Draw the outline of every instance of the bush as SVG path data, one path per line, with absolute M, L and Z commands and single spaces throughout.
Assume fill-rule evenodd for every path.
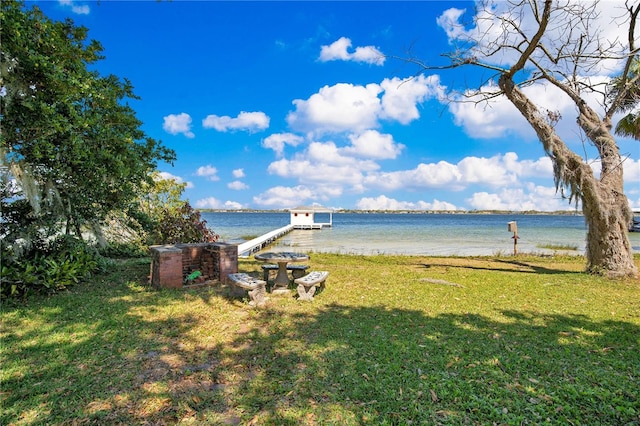
M 67 235 L 61 235 L 49 241 L 38 241 L 29 251 L 18 257 L 12 256 L 11 247 L 2 244 L 2 255 L 3 261 L 0 279 L 0 294 L 2 298 L 9 297 L 24 296 L 31 291 L 37 292 L 48 291 L 58 291 L 75 284 L 86 278 L 99 269 L 104 263 L 96 250 L 77 238 Z
M 151 244 L 199 243 L 202 242 L 216 242 L 220 237 L 207 227 L 206 221 L 201 218 L 200 212 L 192 208 L 187 201 L 181 207 L 174 209 L 164 208 L 160 211 L 159 218 L 151 234 Z
M 99 253 L 103 256 L 110 258 L 139 258 L 148 256 L 148 248 L 137 242 L 108 242 L 106 246 L 99 249 Z

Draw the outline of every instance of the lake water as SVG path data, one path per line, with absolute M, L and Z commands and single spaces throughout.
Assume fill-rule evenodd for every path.
M 320 230 L 294 230 L 280 238 L 272 247 L 277 250 L 325 252 L 349 254 L 366 254 L 459 255 L 480 255 L 513 254 L 513 233 L 508 231 L 508 222 L 516 221 L 518 229 L 518 253 L 552 253 L 556 252 L 584 254 L 586 234 L 586 228 L 583 216 L 504 214 L 355 213 L 333 213 L 333 227 Z M 213 231 L 219 234 L 223 242 L 238 243 L 290 224 L 289 212 L 203 212 L 202 217 Z M 634 252 L 640 252 L 640 233 L 629 233 Z M 577 247 L 577 250 L 563 251 L 544 248 L 545 245 Z M 316 214 L 316 222 L 329 222 L 329 215 Z

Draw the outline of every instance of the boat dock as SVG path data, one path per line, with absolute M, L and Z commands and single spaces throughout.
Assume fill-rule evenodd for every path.
M 247 257 L 256 252 L 269 245 L 282 236 L 294 229 L 294 225 L 290 224 L 245 242 L 238 245 L 238 257 Z
M 310 230 L 317 229 L 321 229 L 324 227 L 330 227 L 333 225 L 330 223 L 313 223 L 311 224 L 299 224 L 293 225 L 294 229 Z
M 238 257 L 247 257 L 271 244 L 279 238 L 294 229 L 305 229 L 309 230 L 320 229 L 324 227 L 332 227 L 332 218 L 333 210 L 318 206 L 307 207 L 303 206 L 290 210 L 290 224 L 253 239 L 245 242 L 238 245 Z M 316 213 L 324 214 L 328 214 L 329 222 L 316 222 L 315 217 Z

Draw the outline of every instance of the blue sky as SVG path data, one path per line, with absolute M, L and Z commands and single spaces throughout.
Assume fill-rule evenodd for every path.
M 432 71 L 416 76 L 416 66 L 393 57 L 415 56 L 432 65 L 446 64 L 442 54 L 452 50 L 450 24 L 459 16 L 472 19 L 473 2 L 428 1 L 396 2 L 317 2 L 115 1 L 87 2 L 66 0 L 27 2 L 28 6 L 37 5 L 52 19 L 72 18 L 76 24 L 89 27 L 89 37 L 101 42 L 106 58 L 97 64 L 98 72 L 130 79 L 140 100 L 130 101 L 146 133 L 177 152 L 175 165 L 159 164 L 162 174 L 188 184 L 183 196 L 195 207 L 222 209 L 283 209 L 312 204 L 348 209 L 482 210 L 486 209 L 555 211 L 574 208 L 555 191 L 551 164 L 530 127 L 510 104 L 499 100 L 488 109 L 468 103 L 450 103 L 445 101 L 454 91 L 478 86 L 489 76 L 486 71 L 471 68 Z M 563 118 L 557 129 L 573 150 L 594 158 L 575 127 L 575 108 L 561 95 L 548 86 L 539 86 L 528 93 L 538 103 L 560 111 Z M 640 209 L 640 142 L 619 138 L 620 151 L 629 157 L 625 162 L 625 190 L 633 209 Z M 610 20 L 604 22 L 613 33 L 618 29 Z

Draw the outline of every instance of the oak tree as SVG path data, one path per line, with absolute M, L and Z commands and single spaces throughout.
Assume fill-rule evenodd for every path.
M 437 69 L 467 67 L 478 67 L 491 74 L 480 86 L 465 92 L 465 100 L 486 104 L 503 95 L 513 104 L 534 130 L 553 166 L 556 189 L 567 192 L 568 198 L 581 204 L 587 226 L 586 253 L 588 271 L 609 276 L 637 276 L 637 272 L 628 235 L 632 212 L 623 188 L 623 164 L 625 158 L 620 151 L 613 133 L 614 114 L 637 105 L 640 77 L 637 68 L 639 50 L 636 29 L 640 7 L 639 3 L 628 1 L 618 8 L 615 21 L 599 26 L 601 8 L 597 2 L 516 0 L 478 3 L 474 21 L 468 26 L 458 22 L 459 26 L 446 28 L 456 48 L 445 56 L 449 60 L 444 64 L 428 64 L 413 56 L 407 59 L 419 65 L 421 72 Z M 594 173 L 590 159 L 572 150 L 555 128 L 560 117 L 556 110 L 541 108 L 525 91 L 526 87 L 544 83 L 556 87 L 575 104 L 576 123 L 585 140 L 595 148 L 599 162 L 599 173 Z M 603 69 L 621 70 L 614 86 L 611 79 L 596 78 Z M 611 39 L 606 32 L 613 25 L 625 27 L 625 37 Z
M 129 100 L 136 99 L 131 82 L 112 75 L 102 76 L 95 69 L 95 64 L 103 57 L 100 42 L 88 39 L 88 30 L 69 21 L 52 21 L 36 7 L 26 8 L 22 1 L 7 0 L 0 3 L 0 166 L 5 184 L 9 181 L 20 193 L 2 192 L 9 197 L 2 200 L 5 208 L 10 208 L 14 200 L 26 199 L 31 209 L 22 215 L 25 223 L 36 218 L 54 218 L 46 222 L 35 223 L 39 229 L 63 224 L 68 232 L 80 236 L 83 226 L 97 226 L 111 211 L 123 209 L 136 200 L 137 190 L 143 181 L 150 181 L 150 174 L 160 161 L 173 162 L 175 153 L 144 133 Z

